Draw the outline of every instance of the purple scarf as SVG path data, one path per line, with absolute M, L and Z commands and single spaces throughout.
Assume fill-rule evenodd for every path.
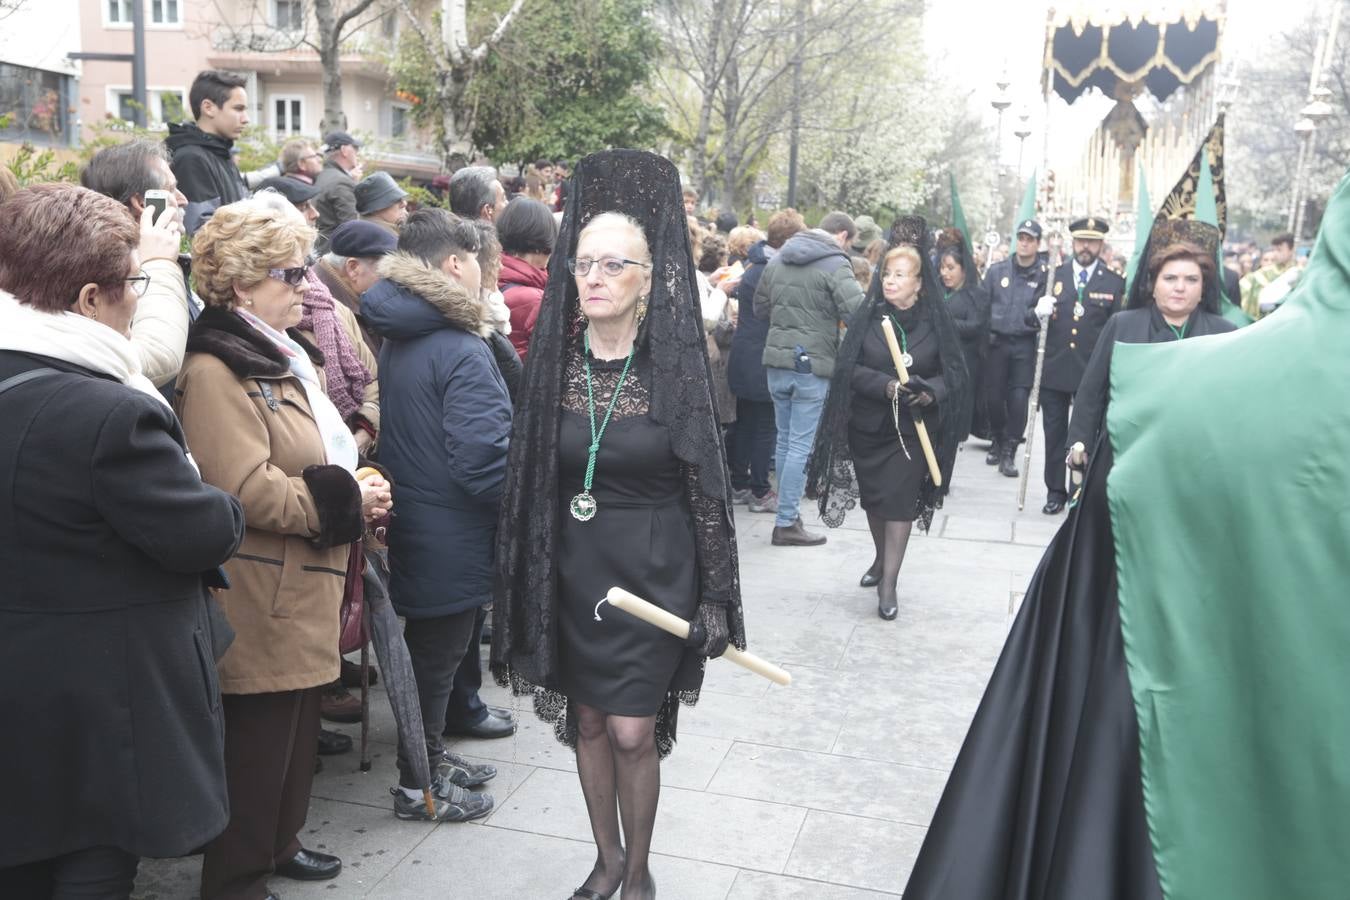
M 298 328 L 314 335 L 316 345 L 324 357 L 324 367 L 327 383 L 326 392 L 344 420 L 349 421 L 359 408 L 365 397 L 365 388 L 374 378 L 359 358 L 349 336 L 336 315 L 333 298 L 328 288 L 311 268 L 307 275 L 308 286 L 303 299 L 303 314 Z

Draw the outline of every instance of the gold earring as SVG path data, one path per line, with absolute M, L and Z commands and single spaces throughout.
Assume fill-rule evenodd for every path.
M 640 326 L 644 320 L 648 310 L 647 298 L 643 297 L 639 302 L 637 306 L 636 322 Z

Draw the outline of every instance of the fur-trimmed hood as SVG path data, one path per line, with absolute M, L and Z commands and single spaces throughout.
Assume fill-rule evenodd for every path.
M 192 325 L 187 339 L 186 352 L 209 354 L 219 359 L 239 378 L 282 378 L 291 374 L 285 355 L 264 335 L 235 313 L 218 307 L 207 307 Z M 287 335 L 304 349 L 317 368 L 322 369 L 324 362 L 323 354 L 295 328 L 287 329 Z
M 493 330 L 479 297 L 473 296 L 455 279 L 417 257 L 403 252 L 394 252 L 384 257 L 378 267 L 382 279 L 363 295 L 361 306 L 362 315 L 371 329 L 386 339 L 407 340 L 447 328 L 453 328 L 486 338 Z

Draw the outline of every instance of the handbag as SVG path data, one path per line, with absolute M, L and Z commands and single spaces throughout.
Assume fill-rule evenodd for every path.
M 364 574 L 365 560 L 362 541 L 357 541 L 350 545 L 346 577 L 340 613 L 340 628 L 339 651 L 342 655 L 363 648 L 369 637 L 366 628 L 364 585 Z

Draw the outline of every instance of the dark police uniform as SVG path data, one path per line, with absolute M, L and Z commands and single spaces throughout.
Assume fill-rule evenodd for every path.
M 1069 258 L 1054 271 L 1051 292 L 1056 304 L 1049 320 L 1039 402 L 1044 415 L 1045 453 L 1044 476 L 1048 494 L 1045 512 L 1054 514 L 1067 500 L 1064 459 L 1066 454 L 1070 407 L 1098 338 L 1110 317 L 1122 308 L 1125 285 L 1124 279 L 1112 271 L 1099 259 L 1087 271 L 1087 280 L 1082 284 L 1075 262 Z M 1071 236 L 1081 239 L 1103 240 L 1109 227 L 1101 218 L 1089 217 L 1070 224 Z M 1034 310 L 1028 316 L 1028 321 L 1036 322 Z
M 1039 255 L 1029 267 L 1018 265 L 1015 255 L 992 266 L 987 270 L 982 288 L 989 297 L 990 319 L 990 349 L 984 365 L 984 387 L 992 438 L 1005 457 L 1010 461 L 1024 435 L 1029 392 L 1034 378 L 1037 326 L 1033 315 L 1028 324 L 1028 312 L 1045 292 L 1049 266 Z M 1041 226 L 1031 219 L 1019 224 L 1017 231 L 1040 238 Z

